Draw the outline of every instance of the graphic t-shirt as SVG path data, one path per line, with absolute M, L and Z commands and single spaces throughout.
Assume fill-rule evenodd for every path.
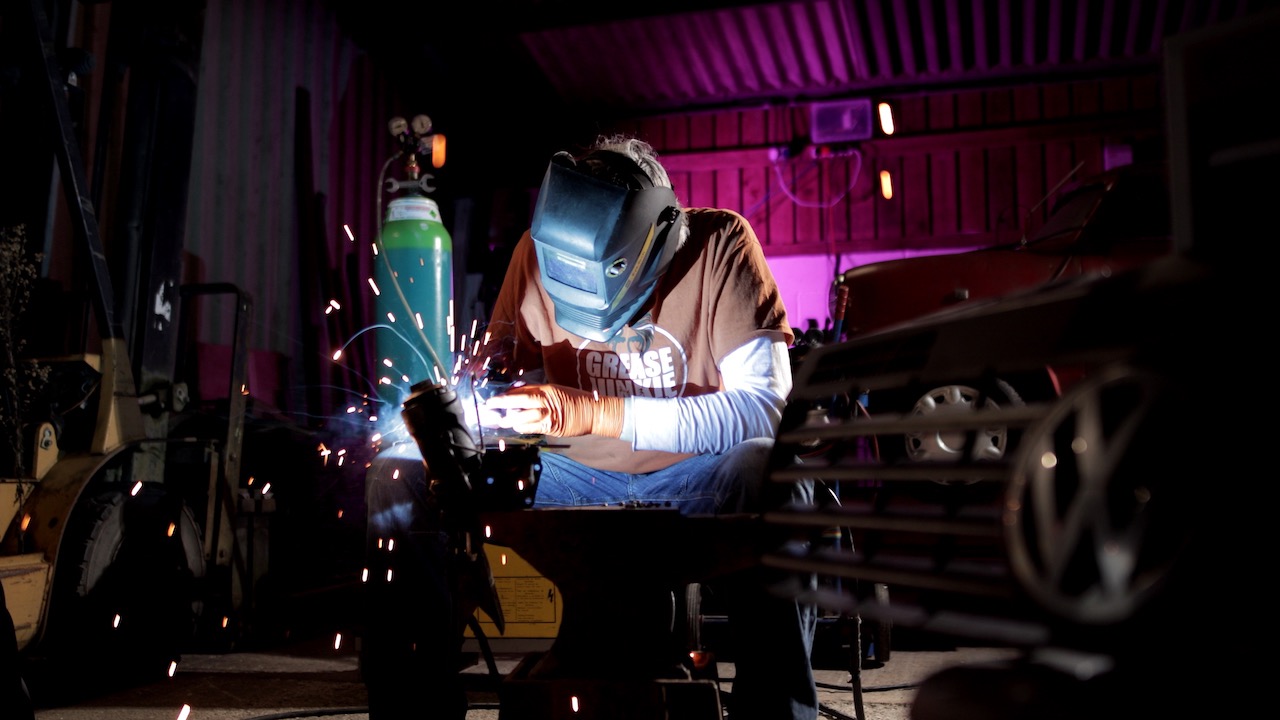
M 754 231 L 742 215 L 728 209 L 687 208 L 690 234 L 656 288 L 650 311 L 620 330 L 608 343 L 592 341 L 564 330 L 555 321 L 554 304 L 541 284 L 534 245 L 527 230 L 516 246 L 490 322 L 486 350 L 491 365 L 516 378 L 519 371 L 543 370 L 544 381 L 606 395 L 678 398 L 713 392 L 723 388 L 718 368 L 719 360 L 751 339 L 763 337 L 791 344 L 793 338 L 780 294 Z M 592 468 L 637 473 L 652 472 L 687 458 L 689 454 L 633 450 L 625 440 L 595 436 L 553 439 L 558 451 Z

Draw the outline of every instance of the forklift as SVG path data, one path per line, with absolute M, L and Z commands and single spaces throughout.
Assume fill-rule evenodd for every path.
M 117 3 L 111 13 L 111 47 L 127 47 L 135 60 L 126 82 L 104 84 L 96 134 L 89 133 L 79 82 L 92 63 L 54 40 L 65 36 L 72 3 L 12 0 L 0 7 L 0 61 L 5 71 L 0 97 L 6 177 L 0 198 L 0 230 L 6 253 L 0 272 L 5 300 L 0 327 L 8 351 L 0 362 L 5 402 L 0 417 L 0 579 L 20 662 L 5 657 L 0 667 L 20 667 L 28 697 L 99 692 L 171 676 L 184 649 L 228 650 L 251 632 L 257 589 L 267 574 L 270 522 L 276 498 L 242 478 L 247 394 L 247 332 L 253 298 L 232 284 L 182 282 L 182 244 L 203 15 L 202 3 Z M 199 376 L 191 367 L 195 312 L 206 305 L 233 308 L 230 368 L 214 411 L 191 394 Z M 80 149 L 92 139 L 98 142 L 93 169 L 86 168 Z M 102 208 L 113 210 L 108 243 L 99 231 Z M 109 126 L 114 118 L 125 119 L 120 133 Z

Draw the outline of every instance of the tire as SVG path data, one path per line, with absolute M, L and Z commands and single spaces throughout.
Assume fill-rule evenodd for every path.
M 194 637 L 202 606 L 198 585 L 205 573 L 199 528 L 188 506 L 159 489 L 144 488 L 134 496 L 121 489 L 104 490 L 83 496 L 73 512 L 57 558 L 47 631 L 41 652 L 55 678 L 63 677 L 61 692 L 66 692 L 65 676 L 83 677 L 82 690 L 89 693 L 163 679 Z
M 879 415 L 891 414 L 905 416 L 974 411 L 980 408 L 1018 407 L 1027 404 L 1011 382 L 997 379 L 980 388 L 967 383 L 940 383 L 929 387 L 870 394 L 870 412 Z M 967 447 L 971 460 L 1001 460 L 1016 442 L 1015 432 L 1002 427 L 984 428 L 979 437 L 969 438 L 961 431 L 914 432 L 884 436 L 875 440 L 880 461 L 887 463 L 956 462 Z

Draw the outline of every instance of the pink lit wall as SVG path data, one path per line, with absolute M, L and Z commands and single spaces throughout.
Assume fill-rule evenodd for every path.
M 855 267 L 872 263 L 936 254 L 948 254 L 969 249 L 903 250 L 843 254 L 838 256 L 812 255 L 777 256 L 767 258 L 779 286 L 791 325 L 800 333 L 807 327 L 809 318 L 815 319 L 819 328 L 825 328 L 831 319 L 829 300 L 834 280 L 837 275 Z

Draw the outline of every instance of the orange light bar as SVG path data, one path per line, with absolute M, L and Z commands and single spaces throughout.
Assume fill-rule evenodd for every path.
M 895 130 L 892 107 L 888 102 L 880 102 L 878 105 L 878 114 L 882 132 L 886 135 L 892 135 Z
M 431 163 L 434 168 L 440 168 L 445 164 L 446 154 L 446 140 L 444 135 L 438 133 L 432 136 L 432 142 Z

